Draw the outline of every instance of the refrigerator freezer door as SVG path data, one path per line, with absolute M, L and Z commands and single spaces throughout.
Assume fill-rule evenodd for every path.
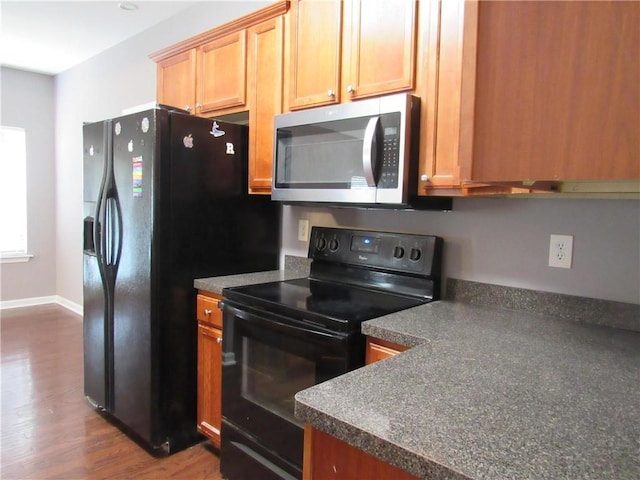
M 95 204 L 99 196 L 105 161 L 105 122 L 90 123 L 83 126 L 83 199 L 85 203 L 91 203 Z
M 107 408 L 107 357 L 105 323 L 105 298 L 102 288 L 101 279 L 95 255 L 84 253 L 83 258 L 83 270 L 84 280 L 83 293 L 84 297 L 83 304 L 84 368 L 84 393 L 96 407 Z
M 85 215 L 91 215 L 91 221 L 85 220 L 84 231 L 85 238 L 83 256 L 83 333 L 84 355 L 84 393 L 92 403 L 101 408 L 107 408 L 107 333 L 105 293 L 93 244 L 93 217 L 100 190 L 101 183 L 106 160 L 104 148 L 105 142 L 105 122 L 84 125 L 83 130 L 84 147 L 83 168 L 84 205 Z

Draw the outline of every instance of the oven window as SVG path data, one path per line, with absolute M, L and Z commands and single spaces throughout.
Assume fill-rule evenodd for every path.
M 248 337 L 243 337 L 242 376 L 242 396 L 251 402 L 302 427 L 304 425 L 294 417 L 294 395 L 299 391 L 316 384 L 316 363 L 302 357 L 273 347 Z

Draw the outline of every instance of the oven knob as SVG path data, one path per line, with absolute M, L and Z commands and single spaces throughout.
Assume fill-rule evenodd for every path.
M 329 243 L 329 249 L 334 252 L 338 250 L 339 244 L 338 240 L 334 238 Z
M 421 250 L 417 248 L 412 248 L 410 252 L 410 259 L 413 261 L 418 261 L 421 257 Z
M 404 253 L 404 248 L 400 246 L 397 246 L 394 248 L 393 257 L 399 259 L 403 257 L 405 252 Z
M 317 250 L 321 251 L 326 249 L 327 243 L 326 239 L 322 237 L 319 237 L 316 242 L 316 246 Z

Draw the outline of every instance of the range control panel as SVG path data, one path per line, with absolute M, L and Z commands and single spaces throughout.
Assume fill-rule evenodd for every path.
M 346 265 L 356 265 L 382 269 L 394 272 L 418 274 L 424 276 L 439 275 L 442 253 L 442 239 L 436 236 L 399 233 L 370 231 L 312 226 L 309 248 L 309 259 L 318 260 Z

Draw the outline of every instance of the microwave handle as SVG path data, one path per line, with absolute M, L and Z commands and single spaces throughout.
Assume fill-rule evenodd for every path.
M 376 132 L 378 128 L 380 117 L 376 116 L 371 118 L 368 123 L 364 134 L 362 158 L 364 175 L 369 187 L 375 187 L 376 185 L 374 166 L 375 162 L 374 155 L 376 155 L 377 150 L 376 139 Z

